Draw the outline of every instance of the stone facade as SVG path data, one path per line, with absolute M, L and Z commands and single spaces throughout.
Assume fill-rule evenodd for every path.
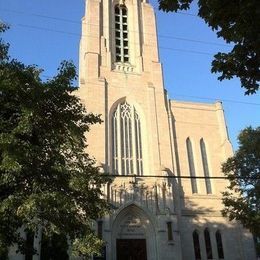
M 117 175 L 112 184 L 104 188 L 104 194 L 113 206 L 113 213 L 99 221 L 106 247 L 103 257 L 110 260 L 135 259 L 141 260 L 194 259 L 255 259 L 254 248 L 251 235 L 236 222 L 230 222 L 221 216 L 221 193 L 228 183 L 223 179 L 205 178 L 203 177 L 223 177 L 220 164 L 232 154 L 232 149 L 228 136 L 221 102 L 210 104 L 184 102 L 169 100 L 163 84 L 162 66 L 159 60 L 157 41 L 156 19 L 152 6 L 145 0 L 127 0 L 123 1 L 109 0 L 88 0 L 86 6 L 86 14 L 82 21 L 82 36 L 80 46 L 80 86 L 79 95 L 89 111 L 102 115 L 103 125 L 93 126 L 88 136 L 89 151 L 95 158 L 104 171 Z M 138 158 L 138 141 L 133 140 L 140 133 L 142 158 Z M 133 119 L 134 113 L 138 114 L 140 130 L 138 134 L 133 126 L 137 124 Z M 146 252 L 141 256 L 132 251 L 138 251 L 138 242 Z M 126 106 L 129 110 L 128 122 L 125 114 Z M 136 168 L 141 161 L 143 170 Z M 187 176 L 200 177 L 202 178 L 178 178 Z M 130 250 L 124 255 L 121 250 Z M 136 152 L 128 150 L 130 145 Z M 128 49 L 124 58 L 124 48 Z M 120 245 L 125 242 L 125 247 Z
M 221 193 L 228 183 L 223 179 L 206 178 L 209 177 L 223 177 L 220 164 L 232 154 L 232 149 L 228 136 L 221 102 L 210 104 L 184 102 L 169 100 L 163 84 L 163 74 L 158 52 L 156 20 L 152 6 L 145 0 L 87 0 L 86 5 L 86 13 L 82 20 L 82 35 L 80 45 L 80 84 L 79 95 L 89 112 L 102 115 L 103 124 L 93 126 L 87 136 L 88 150 L 94 157 L 103 171 L 116 175 L 112 183 L 104 187 L 104 195 L 112 205 L 112 213 L 97 221 L 97 228 L 106 244 L 102 259 L 113 260 L 168 260 L 172 259 L 181 260 L 201 259 L 252 260 L 256 258 L 251 234 L 235 222 L 230 222 L 221 216 Z M 24 259 L 20 256 L 12 259 Z

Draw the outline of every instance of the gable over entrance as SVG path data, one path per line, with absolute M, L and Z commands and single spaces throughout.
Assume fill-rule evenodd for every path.
M 153 221 L 147 212 L 143 209 L 137 205 L 133 203 L 124 208 L 119 212 L 114 220 L 112 227 L 113 259 L 117 260 L 121 259 L 128 260 L 126 259 L 144 260 L 148 259 L 153 260 L 157 259 L 156 239 L 156 235 Z M 125 258 L 127 256 L 128 254 L 128 258 Z M 133 258 L 129 258 L 130 256 Z

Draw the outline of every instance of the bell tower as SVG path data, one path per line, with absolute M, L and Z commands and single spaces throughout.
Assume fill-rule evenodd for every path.
M 155 63 L 159 63 L 155 15 L 153 9 L 146 1 L 138 0 L 109 0 L 105 1 L 91 0 L 86 2 L 86 11 L 85 16 L 82 20 L 82 33 L 80 55 L 81 78 L 90 77 L 89 72 L 94 77 L 100 77 L 105 76 L 105 68 L 112 71 L 134 72 L 139 74 L 152 71 L 151 62 Z M 95 74 L 85 70 L 88 64 L 83 64 L 89 60 L 96 63 L 91 63 L 92 67 L 98 69 Z M 81 57 L 84 52 L 87 56 Z
M 246 259 L 242 255 L 242 244 L 252 248 L 252 239 L 243 240 L 243 233 L 237 223 L 232 224 L 221 215 L 222 203 L 222 193 L 228 183 L 222 178 L 221 165 L 233 152 L 227 135 L 223 109 L 220 102 L 209 104 L 168 100 L 164 87 L 162 68 L 159 58 L 155 12 L 147 0 L 87 0 L 85 14 L 82 20 L 82 35 L 80 43 L 80 66 L 79 77 L 80 81 L 79 96 L 89 112 L 100 114 L 103 121 L 101 125 L 93 125 L 87 135 L 88 151 L 96 160 L 101 169 L 113 176 L 113 182 L 103 187 L 104 196 L 112 207 L 111 213 L 98 221 L 97 229 L 106 243 L 101 259 L 117 260 L 126 259 L 158 260 L 183 259 L 223 259 Z M 222 242 L 222 236 L 231 238 Z M 248 259 L 255 259 L 252 252 Z M 236 244 L 237 237 L 241 237 L 241 241 Z
M 86 11 L 82 21 L 82 35 L 80 45 L 80 82 L 79 95 L 89 112 L 100 114 L 103 121 L 101 125 L 93 126 L 87 136 L 88 150 L 95 158 L 104 171 L 114 176 L 113 183 L 104 188 L 104 193 L 110 203 L 117 210 L 112 214 L 103 218 L 104 230 L 110 230 L 103 233 L 103 239 L 107 242 L 106 253 L 107 259 L 147 259 L 151 260 L 181 258 L 180 236 L 176 235 L 173 242 L 173 227 L 177 234 L 178 226 L 176 204 L 173 198 L 179 198 L 173 193 L 177 192 L 176 182 L 163 177 L 174 172 L 174 162 L 171 132 L 169 105 L 163 83 L 162 67 L 159 59 L 155 13 L 151 5 L 145 0 L 87 0 L 86 5 Z M 158 233 L 158 224 L 162 226 L 163 233 Z M 162 246 L 158 240 L 170 242 Z M 156 178 L 149 176 L 161 176 Z
M 138 174 L 137 166 L 138 154 L 142 153 L 143 170 L 141 174 L 161 174 L 162 164 L 172 169 L 172 154 L 168 152 L 170 148 L 170 138 L 169 133 L 164 131 L 165 127 L 169 128 L 166 97 L 163 85 L 162 68 L 159 60 L 155 14 L 151 5 L 146 0 L 88 0 L 86 4 L 85 15 L 82 20 L 82 35 L 80 45 L 80 95 L 89 112 L 101 114 L 104 122 L 101 126 L 94 126 L 88 137 L 89 149 L 101 165 L 109 172 L 123 172 L 124 158 L 133 162 L 133 169 L 125 170 L 130 174 Z M 131 115 L 125 122 L 131 124 L 126 127 L 121 127 L 120 119 L 117 119 L 117 130 L 129 136 L 122 138 L 119 133 L 114 133 L 113 120 L 114 112 L 123 108 L 123 103 L 129 107 Z M 138 129 L 134 118 L 134 114 L 138 115 L 140 122 L 140 132 Z M 115 164 L 116 156 L 122 170 L 115 170 Z M 141 150 L 138 152 L 138 142 L 142 145 Z M 139 141 L 132 139 L 137 137 L 141 137 Z M 125 147 L 121 147 L 126 141 Z M 124 115 L 118 115 L 118 118 Z

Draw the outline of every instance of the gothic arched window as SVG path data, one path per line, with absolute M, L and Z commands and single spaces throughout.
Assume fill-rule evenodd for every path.
M 141 132 L 141 125 L 140 118 L 136 111 L 134 107 L 129 105 L 126 101 L 122 103 L 118 104 L 112 116 L 112 145 L 113 167 L 113 173 L 116 174 L 127 175 L 131 174 L 142 175 L 143 173 L 142 143 Z
M 115 52 L 116 62 L 129 62 L 129 57 L 128 38 L 128 28 L 127 9 L 125 5 L 116 5 L 115 8 Z
M 212 193 L 211 182 L 209 177 L 210 177 L 208 164 L 207 155 L 206 146 L 204 141 L 203 138 L 200 141 L 200 145 L 202 161 L 203 166 L 204 176 L 206 177 L 205 180 L 207 194 L 211 194 Z
M 207 227 L 204 231 L 204 235 L 205 243 L 206 251 L 207 259 L 211 259 L 213 258 L 212 253 L 212 249 L 210 235 L 208 228 Z
M 191 181 L 192 193 L 198 193 L 196 178 L 195 178 L 196 176 L 194 162 L 193 152 L 192 148 L 192 144 L 189 138 L 187 138 L 186 143 L 188 159 L 190 175 L 191 177 Z
M 199 235 L 197 231 L 195 230 L 193 233 L 193 242 L 195 257 L 196 260 L 201 260 L 200 244 L 199 239 Z
M 219 259 L 224 259 L 224 254 L 222 240 L 221 234 L 219 230 L 217 230 L 215 235 L 216 239 L 217 246 L 218 256 Z

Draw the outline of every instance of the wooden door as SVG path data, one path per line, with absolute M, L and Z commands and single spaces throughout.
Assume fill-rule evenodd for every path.
M 146 241 L 145 239 L 117 239 L 117 260 L 147 260 Z

